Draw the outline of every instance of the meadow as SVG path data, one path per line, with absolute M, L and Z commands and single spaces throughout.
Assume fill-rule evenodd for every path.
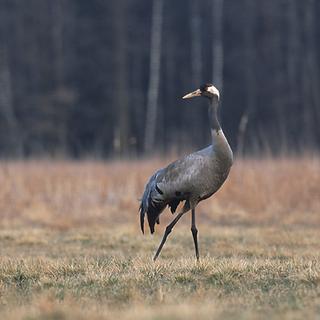
M 232 169 L 229 179 L 216 195 L 200 204 L 197 211 L 200 247 L 200 263 L 195 262 L 193 243 L 190 228 L 190 215 L 185 215 L 171 234 L 156 264 L 152 259 L 166 225 L 173 218 L 169 211 L 164 212 L 154 235 L 142 235 L 139 227 L 138 212 L 139 200 L 147 179 L 155 169 L 166 164 L 171 159 L 162 159 L 123 161 L 2 161 L 0 167 L 0 319 L 192 319 L 197 316 L 203 319 L 314 319 L 320 317 L 320 160 L 317 156 L 309 156 L 254 159 L 238 159 Z

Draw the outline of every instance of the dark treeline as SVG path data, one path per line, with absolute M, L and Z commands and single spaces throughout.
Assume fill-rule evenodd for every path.
M 0 0 L 0 157 L 64 156 L 71 157 L 96 156 L 108 157 L 121 156 L 134 156 L 154 151 L 161 153 L 202 147 L 210 141 L 206 108 L 203 100 L 182 101 L 180 96 L 206 82 L 213 82 L 222 92 L 222 106 L 220 111 L 223 127 L 234 149 L 241 153 L 277 152 L 299 152 L 305 149 L 320 149 L 320 88 L 319 84 L 320 32 L 320 2 L 315 0 L 271 0 L 267 1 L 245 0 L 119 0 L 115 1 L 97 0 Z

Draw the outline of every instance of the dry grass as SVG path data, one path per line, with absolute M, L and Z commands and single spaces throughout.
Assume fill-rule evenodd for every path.
M 190 319 L 196 316 L 206 319 L 276 318 L 283 319 L 320 317 L 320 160 L 309 157 L 297 159 L 238 160 L 233 168 L 230 178 L 219 193 L 199 206 L 198 215 L 200 234 L 200 250 L 203 258 L 199 264 L 195 263 L 188 216 L 176 227 L 156 264 L 151 262 L 151 257 L 158 244 L 165 222 L 172 218 L 169 213 L 165 213 L 155 236 L 142 236 L 138 228 L 138 201 L 148 176 L 167 161 L 143 161 L 103 163 L 99 162 L 2 162 L 0 169 L 0 226 L 0 317 L 8 319 L 115 319 Z
M 2 256 L 0 267 L 0 276 L 1 312 L 2 318 L 55 319 L 75 318 L 112 319 L 116 317 L 123 319 L 190 319 L 199 314 L 203 319 L 222 318 L 236 319 L 261 317 L 290 318 L 294 315 L 298 318 L 307 313 L 313 317 L 319 313 L 320 293 L 320 237 L 315 229 L 300 230 L 269 227 L 225 227 L 209 228 L 204 226 L 200 235 L 202 252 L 206 254 L 198 264 L 194 261 L 191 235 L 185 232 L 177 231 L 167 245 L 160 260 L 155 264 L 149 259 L 160 238 L 138 236 L 135 231 L 120 227 L 115 229 L 115 233 L 98 228 L 87 230 L 52 231 L 40 229 L 26 230 L 9 230 L 1 232 Z
M 138 200 L 141 196 L 148 177 L 158 168 L 164 165 L 169 161 L 150 161 L 112 162 L 107 164 L 100 162 L 18 162 L 0 163 L 0 208 L 1 224 L 5 226 L 20 225 L 45 226 L 68 229 L 69 227 L 121 223 L 137 224 Z M 311 157 L 296 159 L 238 160 L 233 167 L 229 179 L 217 194 L 199 205 L 198 218 L 206 223 L 232 225 L 262 223 L 302 224 L 311 225 L 320 224 L 320 159 Z

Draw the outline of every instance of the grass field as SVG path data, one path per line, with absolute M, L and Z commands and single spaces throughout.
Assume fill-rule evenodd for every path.
M 166 160 L 119 162 L 51 162 L 47 161 L 5 162 L 0 163 L 0 319 L 193 319 L 197 316 L 202 319 L 301 319 L 320 319 L 320 159 L 308 156 L 297 159 L 288 158 L 256 160 L 249 159 L 237 161 L 225 186 L 213 197 L 199 205 L 197 213 L 201 260 L 196 264 L 190 227 L 190 217 L 186 214 L 171 234 L 158 261 L 154 264 L 151 259 L 167 222 L 173 217 L 165 211 L 154 236 L 140 234 L 138 219 L 138 201 L 147 178 L 154 170 L 167 162 Z

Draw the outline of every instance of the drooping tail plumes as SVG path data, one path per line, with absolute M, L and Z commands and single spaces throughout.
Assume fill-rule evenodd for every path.
M 165 168 L 157 171 L 150 179 L 145 188 L 145 190 L 141 200 L 140 209 L 140 224 L 142 232 L 144 233 L 144 220 L 146 213 L 151 233 L 155 233 L 154 232 L 155 223 L 159 224 L 159 217 L 161 213 L 166 207 L 168 205 L 172 213 L 174 214 L 180 202 L 187 199 L 183 193 L 177 192 L 173 195 L 165 191 L 167 189 L 163 183 L 163 176 Z
M 142 198 L 140 208 L 140 223 L 142 232 L 144 233 L 144 218 L 146 213 L 151 233 L 154 233 L 154 227 L 156 222 L 160 223 L 159 222 L 159 216 L 166 206 L 161 196 L 161 190 L 157 187 L 156 182 L 157 172 L 150 179 L 146 186 L 145 191 Z
M 159 216 L 166 206 L 167 204 L 163 198 L 163 193 L 157 185 L 157 177 L 160 172 L 156 172 L 150 179 L 145 189 L 143 196 L 141 200 L 140 209 L 140 224 L 142 232 L 144 233 L 144 218 L 146 213 L 151 233 L 154 233 L 154 227 L 156 222 L 159 223 Z

